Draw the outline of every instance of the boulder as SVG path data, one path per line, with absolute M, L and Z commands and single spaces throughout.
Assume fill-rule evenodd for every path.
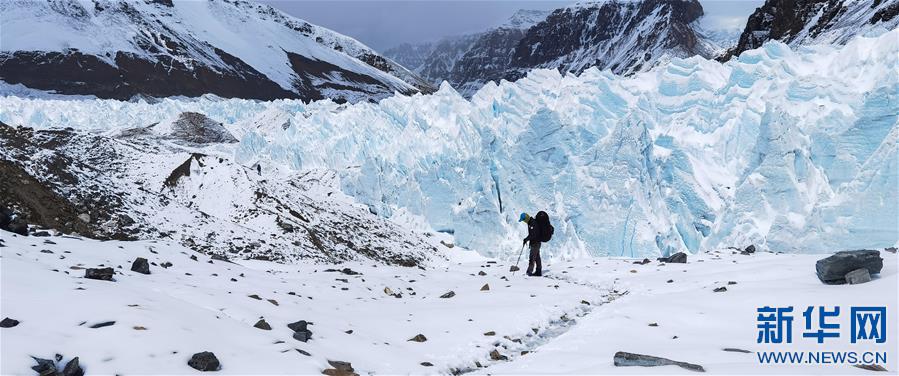
M 11 328 L 17 326 L 20 322 L 17 320 L 6 317 L 1 321 L 0 322 L 0 328 Z
M 131 271 L 143 274 L 150 274 L 149 264 L 148 260 L 142 257 L 138 257 L 133 263 L 131 267 Z
M 334 368 L 324 369 L 321 374 L 332 376 L 359 376 L 354 371 L 354 370 L 350 362 L 336 361 L 328 360 L 329 365 Z
M 455 296 L 455 292 L 454 291 L 450 291 L 440 296 L 440 298 L 444 298 L 445 299 L 447 298 L 451 298 Z
M 501 354 L 498 350 L 494 349 L 489 354 L 490 358 L 495 361 L 501 361 L 508 360 L 507 356 Z
M 490 289 L 489 284 L 486 284 L 481 287 L 480 291 L 489 291 Z
M 872 275 L 880 272 L 883 267 L 883 260 L 880 256 L 880 252 L 876 250 L 857 250 L 853 251 L 841 251 L 816 262 L 816 273 L 819 279 L 826 284 L 841 284 L 846 283 L 846 274 L 857 269 L 864 268 Z
M 684 252 L 679 252 L 674 254 L 667 257 L 658 258 L 658 261 L 669 263 L 686 263 L 687 261 L 687 256 Z
M 58 371 L 55 362 L 52 360 L 44 359 L 31 356 L 35 361 L 38 364 L 30 368 L 39 374 L 37 375 L 44 376 L 54 376 L 58 375 Z
M 293 333 L 292 337 L 297 340 L 302 342 L 306 342 L 310 339 L 311 339 L 312 332 L 308 330 L 304 330 L 302 331 L 297 331 Z
M 270 330 L 272 329 L 270 325 L 263 319 L 261 319 L 253 326 L 256 328 L 264 330 Z
M 221 369 L 221 365 L 219 361 L 216 357 L 212 352 L 206 351 L 194 354 L 188 362 L 188 365 L 193 368 L 200 371 L 217 371 Z
M 672 365 L 675 365 L 688 370 L 699 372 L 705 372 L 704 368 L 699 365 L 684 362 L 676 361 L 665 358 L 619 351 L 614 354 L 613 361 L 615 366 L 620 367 L 636 366 L 649 367 Z
M 108 267 L 104 268 L 91 268 L 85 269 L 85 274 L 84 278 L 91 279 L 111 281 L 113 280 L 114 270 L 112 267 Z
M 288 328 L 289 328 L 295 332 L 300 331 L 305 331 L 307 330 L 308 322 L 304 320 L 299 320 L 299 321 L 292 323 L 287 324 Z
M 417 335 L 409 339 L 408 341 L 416 342 L 420 342 L 419 343 L 427 341 L 427 338 L 422 334 L 417 334 Z
M 851 285 L 856 284 L 860 284 L 872 281 L 869 271 L 865 268 L 861 268 L 852 271 L 846 274 L 845 277 L 846 282 Z
M 746 255 L 752 254 L 756 252 L 756 248 L 754 245 L 750 245 L 745 248 L 745 249 L 741 251 L 741 254 Z

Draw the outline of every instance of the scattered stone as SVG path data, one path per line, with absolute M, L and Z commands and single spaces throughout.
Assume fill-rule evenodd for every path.
M 714 289 L 713 292 L 726 292 L 727 290 L 727 288 L 723 286 Z
M 752 353 L 752 351 L 736 348 L 724 348 L 723 351 L 728 352 L 749 353 Z
M 684 362 L 676 361 L 665 358 L 619 351 L 614 354 L 613 361 L 615 366 L 620 367 L 637 366 L 648 367 L 672 365 L 676 365 L 685 369 L 698 372 L 705 372 L 704 368 L 699 365 Z
M 93 328 L 93 329 L 105 327 L 114 325 L 116 321 L 104 321 L 106 322 L 102 322 L 95 324 L 92 325 L 88 328 Z
M 151 274 L 150 272 L 148 260 L 142 257 L 138 257 L 133 263 L 131 267 L 131 271 L 147 275 Z
M 108 267 L 104 268 L 91 268 L 85 269 L 85 274 L 84 278 L 90 279 L 111 281 L 113 280 L 114 270 L 112 267 Z
M 892 253 L 897 253 L 897 248 L 895 247 L 887 247 L 889 248 L 885 248 L 885 251 Z
M 866 370 L 873 371 L 884 372 L 888 372 L 888 370 L 884 367 L 880 365 L 876 364 L 855 364 L 854 367 Z
M 192 255 L 191 254 L 190 259 L 194 261 L 198 261 L 198 259 L 196 255 Z
M 659 325 L 660 324 L 654 322 L 647 325 L 650 327 L 658 327 Z
M 358 376 L 349 362 L 337 361 L 328 360 L 328 363 L 334 368 L 322 370 L 322 374 L 332 376 Z
M 311 356 L 311 353 L 308 352 L 301 349 L 295 349 L 297 352 L 306 356 Z
M 354 332 L 354 330 L 348 330 L 344 332 L 347 334 L 353 334 Z
M 312 333 L 307 327 L 309 323 L 304 320 L 301 320 L 293 323 L 289 323 L 287 326 L 294 331 L 293 338 L 297 340 L 302 342 L 306 342 L 311 339 Z
M 267 301 L 276 306 L 279 306 L 279 303 L 274 299 L 267 299 Z
M 160 266 L 167 269 L 168 268 L 173 266 L 174 265 L 170 262 L 163 262 Z
M 263 319 L 259 319 L 255 325 L 254 323 L 254 327 L 259 329 L 266 330 L 270 330 L 272 329 L 270 325 Z
M 478 274 L 480 276 L 485 276 L 488 274 L 482 270 L 483 271 L 479 271 Z
M 666 282 L 668 283 L 672 283 L 675 281 L 671 279 L 670 279 Z
M 308 330 L 304 330 L 306 331 L 298 331 L 293 333 L 292 337 L 297 340 L 303 342 L 307 342 L 311 337 L 312 332 Z
M 61 376 L 84 376 L 84 371 L 80 366 L 79 357 L 75 357 L 68 362 L 67 362 L 64 368 Z
M 489 291 L 490 289 L 489 284 L 487 284 L 483 285 L 480 289 L 480 291 Z
M 454 291 L 450 291 L 440 296 L 440 298 L 444 298 L 445 299 L 447 298 L 451 298 L 455 296 L 455 292 Z
M 428 362 L 423 362 L 419 364 L 425 367 L 432 367 L 433 365 L 432 363 Z
M 686 263 L 687 261 L 687 256 L 684 252 L 679 252 L 674 254 L 667 257 L 658 258 L 658 261 L 669 263 Z
M 44 250 L 40 250 L 40 253 L 52 254 L 55 252 L 51 252 L 53 251 L 46 249 L 42 249 Z
M 17 320 L 6 317 L 1 321 L 0 322 L 0 328 L 11 328 L 17 326 L 20 322 Z
M 735 281 L 728 281 L 728 283 L 726 284 L 731 285 L 735 285 L 738 283 Z
M 634 261 L 633 264 L 643 265 L 647 264 L 651 262 L 648 258 L 645 258 L 641 261 Z
M 845 279 L 847 283 L 851 285 L 858 284 L 866 283 L 871 281 L 872 279 L 869 272 L 867 268 L 862 268 L 851 271 L 845 275 Z
M 846 283 L 846 274 L 857 269 L 863 268 L 867 269 L 870 275 L 879 274 L 883 266 L 883 260 L 880 256 L 880 252 L 876 250 L 857 250 L 855 251 L 841 251 L 816 262 L 816 273 L 819 279 L 826 284 L 841 284 Z
M 307 330 L 308 322 L 304 320 L 299 320 L 299 321 L 292 323 L 287 324 L 287 327 L 294 331 L 294 332 L 299 331 L 303 331 Z
M 580 303 L 584 305 L 589 305 L 587 306 L 591 305 L 589 301 L 584 300 L 583 299 Z
M 514 266 L 514 265 L 510 267 L 510 272 L 515 272 L 520 270 L 521 269 L 517 266 Z
M 58 375 L 58 373 L 55 362 L 52 360 L 44 359 L 31 356 L 36 361 L 37 365 L 30 367 L 41 376 L 53 376 Z
M 520 355 L 524 356 L 522 355 L 525 355 L 529 353 L 529 351 L 521 351 L 520 354 Z
M 741 254 L 745 255 L 749 255 L 754 253 L 756 252 L 756 248 L 754 245 L 750 245 L 745 248 L 745 249 L 741 251 Z
M 417 334 L 417 335 L 409 339 L 408 341 L 416 342 L 420 342 L 419 343 L 427 341 L 427 338 L 422 334 Z
M 496 335 L 495 331 L 489 331 L 484 333 L 484 336 L 494 336 Z
M 494 349 L 489 354 L 491 359 L 495 361 L 503 361 L 508 360 L 508 357 L 504 355 L 500 354 L 498 350 Z
M 219 361 L 212 352 L 205 351 L 198 353 L 194 354 L 188 362 L 188 365 L 193 368 L 200 371 L 216 371 L 220 370 L 221 366 Z
M 253 299 L 260 300 L 261 300 L 261 296 L 260 298 L 257 294 L 250 294 L 252 295 L 248 295 L 248 297 Z
M 144 331 L 142 330 L 147 330 L 147 328 L 142 326 L 133 326 L 133 329 L 135 330 Z

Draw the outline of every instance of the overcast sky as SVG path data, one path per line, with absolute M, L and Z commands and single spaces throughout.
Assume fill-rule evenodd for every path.
M 477 32 L 501 24 L 518 9 L 538 9 L 549 10 L 571 4 L 576 1 L 558 0 L 549 1 L 483 0 L 451 1 L 441 0 L 397 1 L 370 0 L 260 0 L 299 18 L 355 38 L 375 49 L 381 51 L 405 42 L 419 42 L 436 40 L 442 37 Z M 762 4 L 764 0 L 700 0 L 704 7 L 706 16 L 704 22 L 707 27 L 717 29 L 742 29 L 748 16 L 754 9 Z

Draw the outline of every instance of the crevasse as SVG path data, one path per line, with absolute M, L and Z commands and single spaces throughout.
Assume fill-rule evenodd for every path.
M 516 223 L 519 212 L 549 211 L 557 232 L 545 249 L 555 256 L 606 255 L 639 257 L 753 244 L 776 251 L 813 252 L 895 245 L 899 239 L 897 141 L 899 30 L 874 38 L 859 38 L 841 47 L 816 46 L 793 49 L 775 41 L 725 64 L 698 58 L 681 59 L 629 78 L 591 69 L 578 76 L 538 69 L 516 83 L 487 84 L 468 102 L 445 83 L 435 95 L 394 96 L 374 104 L 339 105 L 331 102 L 221 100 L 209 97 L 192 100 L 165 99 L 155 104 L 93 100 L 77 101 L 1 98 L 0 120 L 9 124 L 42 127 L 69 127 L 106 131 L 167 121 L 183 111 L 198 111 L 225 123 L 241 141 L 232 152 L 243 164 L 270 163 L 292 170 L 326 167 L 339 173 L 342 190 L 385 217 L 407 212 L 423 217 L 432 229 L 453 234 L 457 244 L 490 255 L 516 254 L 525 228 Z

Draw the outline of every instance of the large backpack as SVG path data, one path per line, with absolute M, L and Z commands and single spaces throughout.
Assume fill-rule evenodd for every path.
M 535 219 L 540 230 L 541 239 L 538 239 L 542 242 L 546 242 L 550 241 L 554 232 L 554 227 L 550 223 L 549 218 L 547 213 L 543 211 L 540 211 L 536 214 Z

